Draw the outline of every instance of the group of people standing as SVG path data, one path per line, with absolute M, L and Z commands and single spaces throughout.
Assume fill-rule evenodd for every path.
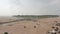
M 48 34 L 60 34 L 60 30 L 59 27 L 52 27 L 52 30 L 48 31 Z

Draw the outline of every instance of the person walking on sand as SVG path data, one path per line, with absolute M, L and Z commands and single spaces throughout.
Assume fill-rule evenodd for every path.
M 51 34 L 57 34 L 57 33 L 54 29 L 53 31 L 52 29 Z
M 51 34 L 57 34 L 57 30 L 56 32 L 55 27 L 52 27 Z

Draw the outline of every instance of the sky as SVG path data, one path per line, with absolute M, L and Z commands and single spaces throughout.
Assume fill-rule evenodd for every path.
M 19 15 L 60 15 L 60 0 L 0 0 L 0 16 L 6 16 Z

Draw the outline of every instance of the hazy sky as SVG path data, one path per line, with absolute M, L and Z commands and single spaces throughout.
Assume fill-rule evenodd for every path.
M 5 16 L 9 16 L 17 14 L 24 15 L 60 15 L 60 0 L 0 0 L 0 16 L 3 16 L 1 15 Z

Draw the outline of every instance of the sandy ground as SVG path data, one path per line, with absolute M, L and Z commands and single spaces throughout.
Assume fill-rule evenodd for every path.
M 8 32 L 10 34 L 46 34 L 48 30 L 50 30 L 52 26 L 55 26 L 57 20 L 59 24 L 60 22 L 60 17 L 56 17 L 58 18 L 47 18 L 41 19 L 37 19 L 34 21 L 35 20 L 27 21 L 26 20 L 22 21 L 15 22 L 4 24 L 0 25 L 0 34 L 4 34 L 4 32 Z M 9 21 L 8 19 L 7 21 Z M 1 20 L 1 19 L 0 18 L 0 20 Z M 5 20 L 6 20 L 6 19 L 5 18 Z

